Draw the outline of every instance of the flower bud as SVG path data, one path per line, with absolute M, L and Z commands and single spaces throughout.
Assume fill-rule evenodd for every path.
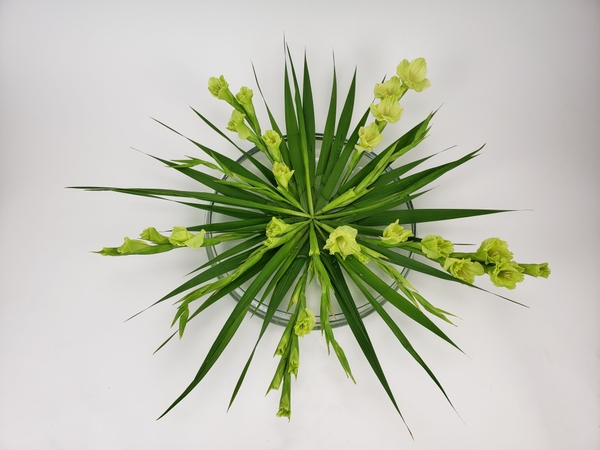
M 252 132 L 245 123 L 245 119 L 246 115 L 242 113 L 235 109 L 232 113 L 231 118 L 227 126 L 227 129 L 238 133 L 238 137 L 243 140 L 249 140 L 254 136 Z
M 276 162 L 282 162 L 281 155 L 279 148 L 283 138 L 275 131 L 273 130 L 267 130 L 262 138 L 266 145 L 268 151 L 272 158 Z
M 520 264 L 518 265 L 524 269 L 524 274 L 531 276 L 536 277 L 548 278 L 551 272 L 548 266 L 548 263 L 542 263 L 540 264 Z
M 286 164 L 282 162 L 276 162 L 273 167 L 273 173 L 279 186 L 285 190 L 288 191 L 288 185 L 289 181 L 294 174 L 294 170 L 290 170 Z
M 219 78 L 211 77 L 208 82 L 208 88 L 212 95 L 215 97 L 225 101 L 230 104 L 233 104 L 234 100 L 233 95 L 229 89 L 229 86 L 222 74 Z

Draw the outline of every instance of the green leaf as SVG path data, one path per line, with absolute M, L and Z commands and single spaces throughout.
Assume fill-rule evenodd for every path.
M 394 210 L 381 213 L 376 216 L 363 219 L 357 222 L 361 225 L 372 226 L 386 226 L 398 219 L 401 224 L 419 223 L 448 220 L 507 212 L 510 210 L 462 209 L 410 209 L 408 210 Z
M 231 292 L 238 288 L 252 278 L 263 268 L 266 263 L 265 257 L 254 266 L 240 276 L 218 291 L 214 292 L 188 317 L 188 322 L 197 316 L 203 311 Z M 174 332 L 153 352 L 156 353 L 166 345 L 178 332 Z
M 348 258 L 346 267 L 352 270 L 362 279 L 393 305 L 406 315 L 451 345 L 459 350 L 458 346 L 426 316 L 407 299 L 394 290 L 364 265 L 353 258 Z
M 332 89 L 328 111 L 323 134 L 321 149 L 316 171 L 316 179 L 322 181 L 321 177 L 325 172 L 326 167 L 328 163 L 334 136 L 336 114 L 337 100 L 337 82 L 336 75 L 335 62 L 334 60 L 333 74 Z
M 315 155 L 316 135 L 315 128 L 316 128 L 313 96 L 308 65 L 305 52 L 304 62 L 303 85 L 303 105 L 304 121 L 305 127 L 309 166 L 309 173 L 311 177 L 311 187 L 314 183 L 315 165 Z
M 299 253 L 295 253 L 293 258 L 288 258 L 291 263 L 277 280 L 276 286 L 271 297 L 258 338 L 248 359 L 236 384 L 229 403 L 228 411 L 234 401 L 244 380 L 257 348 L 265 332 L 282 301 L 291 288 L 292 284 L 302 269 L 305 265 L 306 258 L 298 259 L 294 257 Z M 305 252 L 299 252 L 303 254 Z
M 369 174 L 377 165 L 381 160 L 387 156 L 390 149 L 394 149 L 412 148 L 411 145 L 416 141 L 423 138 L 431 119 L 435 113 L 431 113 L 425 120 L 418 124 L 398 139 L 383 152 L 379 154 L 371 161 L 366 165 L 354 176 L 342 186 L 339 188 L 338 193 L 342 193 L 355 186 Z
M 268 262 L 263 269 L 256 277 L 240 299 L 218 335 L 196 375 L 191 383 L 184 391 L 167 409 L 159 418 L 161 418 L 165 415 L 191 392 L 206 375 L 230 342 L 240 325 L 252 301 L 277 268 L 285 259 L 295 246 L 301 245 L 299 239 L 307 237 L 298 232 L 298 237 L 283 245 Z
M 348 273 L 352 280 L 367 299 L 371 305 L 384 321 L 405 349 L 426 372 L 442 392 L 444 396 L 454 410 L 455 409 L 441 384 L 427 365 L 417 352 L 396 323 L 382 306 L 369 291 L 352 270 L 347 270 Z M 345 267 L 345 262 L 341 261 L 342 266 Z
M 333 289 L 341 309 L 347 320 L 348 324 L 360 347 L 391 401 L 412 436 L 412 433 L 407 425 L 394 397 L 378 359 L 366 329 L 339 266 L 339 262 L 331 256 L 326 255 L 323 260 L 332 282 Z
M 264 212 L 273 212 L 308 218 L 307 214 L 285 208 L 259 203 L 249 201 L 220 194 L 218 194 L 190 191 L 185 191 L 166 189 L 132 188 L 96 187 L 85 186 L 77 188 L 92 191 L 109 191 L 134 195 L 158 198 L 160 196 L 189 198 L 211 202 L 253 209 Z

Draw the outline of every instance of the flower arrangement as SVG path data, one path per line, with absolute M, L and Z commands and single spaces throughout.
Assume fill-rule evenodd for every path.
M 110 191 L 161 199 L 175 199 L 184 205 L 224 216 L 225 220 L 186 227 L 176 225 L 169 233 L 146 228 L 137 239 L 126 238 L 121 246 L 104 248 L 97 253 L 108 256 L 149 255 L 185 248 L 213 247 L 227 242 L 230 246 L 198 269 L 198 273 L 154 304 L 179 296 L 172 325 L 178 328 L 165 343 L 178 334 L 181 339 L 188 323 L 212 304 L 243 285 L 247 287 L 219 333 L 192 382 L 162 415 L 166 414 L 199 384 L 231 341 L 246 314 L 258 304 L 266 307 L 260 334 L 233 391 L 230 407 L 241 387 L 257 347 L 278 307 L 287 305 L 289 318 L 274 353 L 280 359 L 266 391 L 281 390 L 277 416 L 291 418 L 291 382 L 299 373 L 301 339 L 318 327 L 346 374 L 354 382 L 350 365 L 329 321 L 336 301 L 363 353 L 399 414 L 399 409 L 374 350 L 350 289 L 358 290 L 412 357 L 419 363 L 447 398 L 442 386 L 380 302 L 381 298 L 452 346 L 457 347 L 434 322 L 431 317 L 451 323 L 452 314 L 435 307 L 408 282 L 400 270 L 413 270 L 447 281 L 473 286 L 475 278 L 487 274 L 494 285 L 512 290 L 527 276 L 548 278 L 548 264 L 526 264 L 515 262 L 506 242 L 496 237 L 487 238 L 474 252 L 457 252 L 453 243 L 436 234 L 417 238 L 407 224 L 446 220 L 503 212 L 483 209 L 406 209 L 407 204 L 428 191 L 422 190 L 434 180 L 472 159 L 480 149 L 452 162 L 416 172 L 417 167 L 431 157 L 404 164 L 395 163 L 426 138 L 434 112 L 371 159 L 362 159 L 380 144 L 386 127 L 400 120 L 403 110 L 399 102 L 408 91 L 420 92 L 430 87 L 425 59 L 401 60 L 394 76 L 374 86 L 374 100 L 352 128 L 356 82 L 356 71 L 338 117 L 337 106 L 338 91 L 335 69 L 328 112 L 322 135 L 317 134 L 309 69 L 305 57 L 301 88 L 289 50 L 284 75 L 284 119 L 278 122 L 265 102 L 270 128 L 263 132 L 253 102 L 253 90 L 243 86 L 235 96 L 223 76 L 210 78 L 208 88 L 213 96 L 226 102 L 233 110 L 226 128 L 256 148 L 263 162 L 234 143 L 226 134 L 195 109 L 197 116 L 242 153 L 253 170 L 194 140 L 186 138 L 213 161 L 193 157 L 171 161 L 155 158 L 215 192 L 162 189 L 79 187 L 90 191 Z M 317 283 L 320 289 L 319 309 L 314 311 L 307 305 L 307 285 Z

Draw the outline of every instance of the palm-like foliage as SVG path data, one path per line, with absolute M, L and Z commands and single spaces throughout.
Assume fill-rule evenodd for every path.
M 284 122 L 277 122 L 265 102 L 271 129 L 263 134 L 252 101 L 252 91 L 245 87 L 234 97 L 223 77 L 210 79 L 209 88 L 214 95 L 233 106 L 232 118 L 227 128 L 255 145 L 266 158 L 261 161 L 235 144 L 225 133 L 194 109 L 198 117 L 242 152 L 254 170 L 188 138 L 191 143 L 210 158 L 210 162 L 195 157 L 174 161 L 158 160 L 215 192 L 162 189 L 79 187 L 90 191 L 110 191 L 161 199 L 173 199 L 181 204 L 227 217 L 219 222 L 187 227 L 174 227 L 168 237 L 149 227 L 135 240 L 126 238 L 123 246 L 103 249 L 100 254 L 115 256 L 159 253 L 185 247 L 209 247 L 231 240 L 230 246 L 209 263 L 200 267 L 188 281 L 158 300 L 156 304 L 180 295 L 174 320 L 181 338 L 188 322 L 218 300 L 244 285 L 245 289 L 214 342 L 192 382 L 163 414 L 167 413 L 199 384 L 230 342 L 255 299 L 265 303 L 264 323 L 230 400 L 234 402 L 259 343 L 278 308 L 287 306 L 290 317 L 275 352 L 281 359 L 267 390 L 282 389 L 278 416 L 291 417 L 291 379 L 298 374 L 300 337 L 310 332 L 319 318 L 321 331 L 349 379 L 355 380 L 343 350 L 336 339 L 329 319 L 335 299 L 366 358 L 396 409 L 400 413 L 351 292 L 359 290 L 399 341 L 446 396 L 443 387 L 375 296 L 380 296 L 404 314 L 451 345 L 457 347 L 429 316 L 449 321 L 450 314 L 433 306 L 412 287 L 395 267 L 417 271 L 444 280 L 471 285 L 475 276 L 488 273 L 496 285 L 512 288 L 525 275 L 548 276 L 547 265 L 515 264 L 505 242 L 495 238 L 487 239 L 475 253 L 455 253 L 452 243 L 434 235 L 419 239 L 400 225 L 462 218 L 495 213 L 500 210 L 468 209 L 405 209 L 399 208 L 423 193 L 428 184 L 476 156 L 477 150 L 455 161 L 420 171 L 414 170 L 429 157 L 405 164 L 392 164 L 426 138 L 433 113 L 359 168 L 362 152 L 371 150 L 381 141 L 381 133 L 388 123 L 397 121 L 402 113 L 399 100 L 410 88 L 418 92 L 429 86 L 424 59 L 400 62 L 396 77 L 375 86 L 376 100 L 352 128 L 356 81 L 355 73 L 338 118 L 337 110 L 338 88 L 334 69 L 330 105 L 322 135 L 317 135 L 310 75 L 305 57 L 301 88 L 290 56 L 285 66 L 284 87 Z M 319 312 L 307 308 L 306 289 L 310 282 L 317 282 L 321 290 Z M 406 250 L 438 264 L 439 268 L 406 256 Z M 222 175 L 213 176 L 196 168 L 203 166 Z M 396 283 L 397 289 L 390 287 L 390 280 Z

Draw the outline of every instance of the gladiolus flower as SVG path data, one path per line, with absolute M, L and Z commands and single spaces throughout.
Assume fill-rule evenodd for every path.
M 396 220 L 395 222 L 387 226 L 383 231 L 383 237 L 380 239 L 386 244 L 391 245 L 395 245 L 399 243 L 404 242 L 410 237 L 414 236 L 410 230 L 406 230 L 403 226 L 399 225 L 399 220 Z
M 397 67 L 397 75 L 409 89 L 413 89 L 417 92 L 420 92 L 429 87 L 431 83 L 426 77 L 427 73 L 427 68 L 425 58 L 418 58 L 410 62 L 404 58 Z
M 484 274 L 484 268 L 479 262 L 473 261 L 469 258 L 463 259 L 452 258 L 448 257 L 445 261 L 443 267 L 447 271 L 453 276 L 466 282 L 472 284 L 474 281 L 475 276 L 480 276 Z
M 376 98 L 383 99 L 389 97 L 391 97 L 397 100 L 399 99 L 405 90 L 403 89 L 401 81 L 398 77 L 394 76 L 388 80 L 383 83 L 379 83 L 375 85 L 374 91 L 374 95 Z
M 421 242 L 422 250 L 429 259 L 436 260 L 440 258 L 447 258 L 452 253 L 454 249 L 453 245 L 451 241 L 445 240 L 440 236 L 436 235 L 428 235 L 423 238 Z
M 361 253 L 361 249 L 359 244 L 356 241 L 357 230 L 349 226 L 344 225 L 335 229 L 330 235 L 326 242 L 324 249 L 328 249 L 332 255 L 339 252 L 344 260 L 350 255 L 357 255 Z
M 392 97 L 388 97 L 383 99 L 377 104 L 372 103 L 370 106 L 370 110 L 373 115 L 377 120 L 381 122 L 393 123 L 398 122 L 403 112 L 403 109 L 400 105 L 397 99 L 395 99 Z
M 316 323 L 316 319 L 315 315 L 312 310 L 306 308 L 299 313 L 298 318 L 294 327 L 294 332 L 297 336 L 301 337 L 305 335 L 309 334 L 314 327 Z
M 377 146 L 382 141 L 382 136 L 376 123 L 374 122 L 368 126 L 359 128 L 359 141 L 356 147 L 357 150 L 371 152 L 373 148 Z
M 508 289 L 515 289 L 516 284 L 524 280 L 524 269 L 517 264 L 517 262 L 504 260 L 490 268 L 488 271 L 491 280 L 494 285 L 500 287 L 504 287 Z

